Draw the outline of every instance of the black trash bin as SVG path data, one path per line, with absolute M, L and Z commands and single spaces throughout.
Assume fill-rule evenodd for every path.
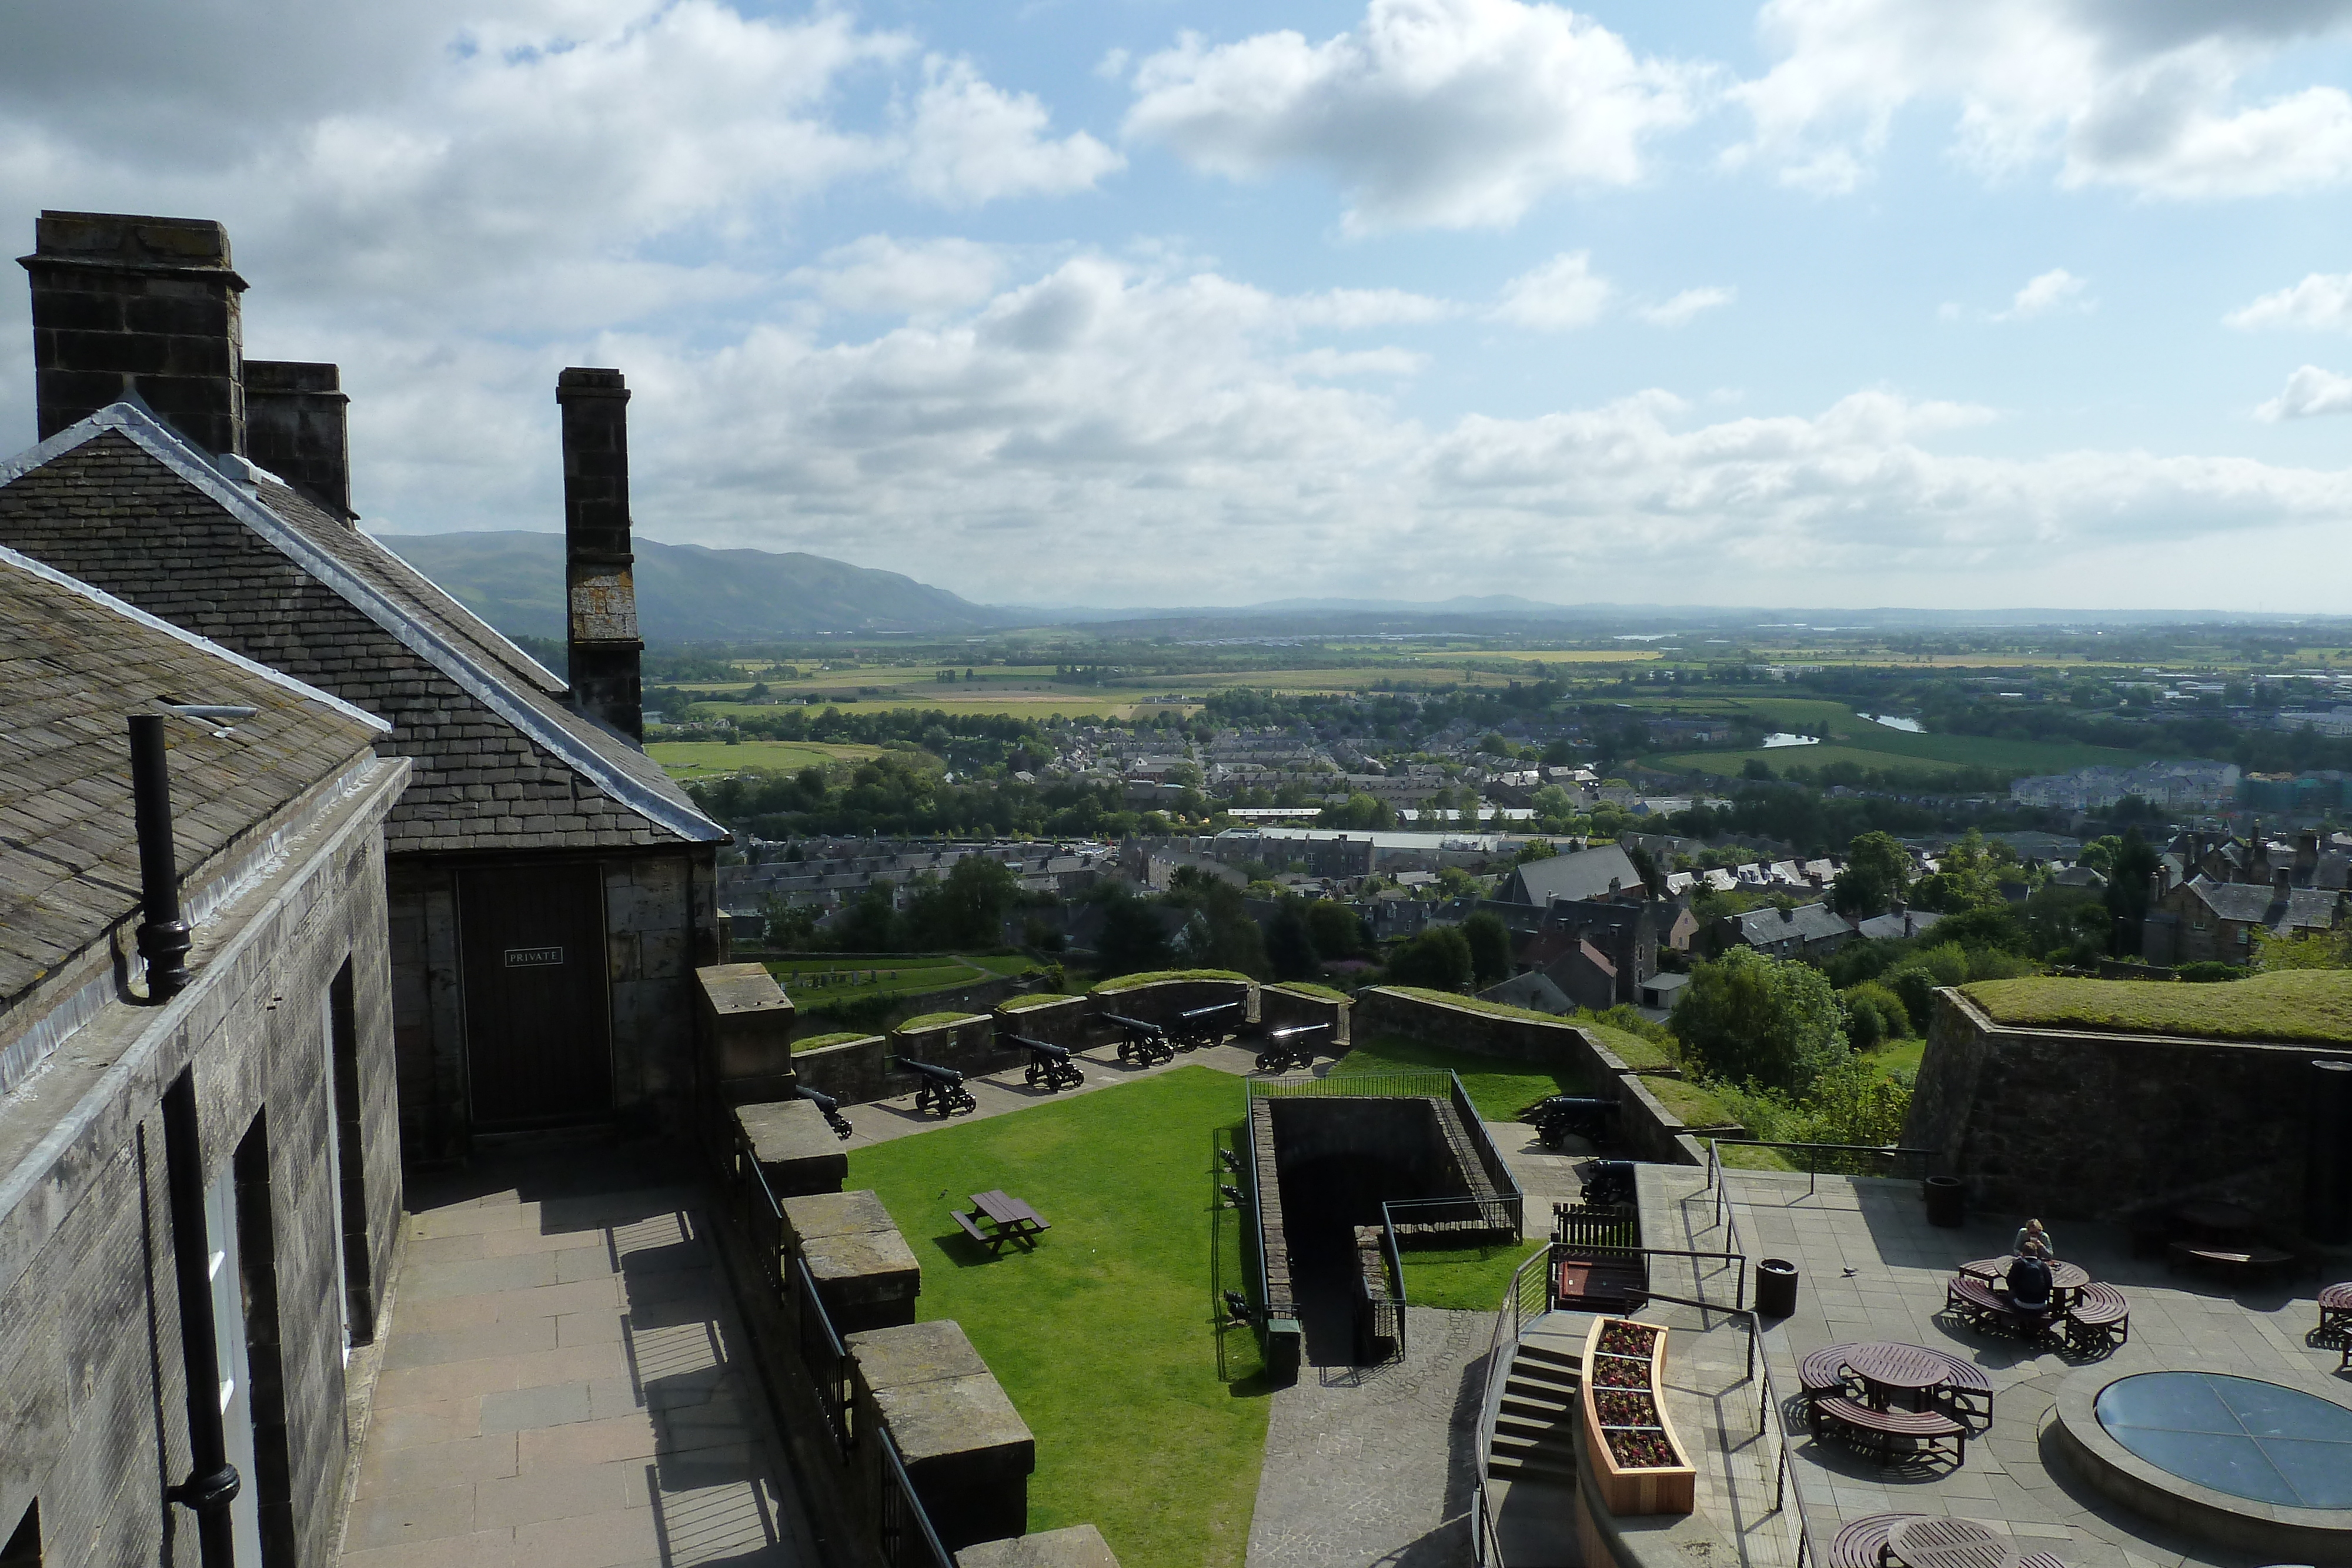
M 1964 1185 L 1959 1177 L 1949 1176 L 1930 1176 L 1924 1181 L 1927 1220 L 1930 1225 L 1941 1228 L 1958 1228 L 1964 1223 Z
M 1794 1264 L 1785 1260 L 1767 1258 L 1759 1260 L 1756 1267 L 1755 1310 L 1762 1316 L 1783 1318 L 1791 1315 L 1796 1308 L 1799 1273 Z

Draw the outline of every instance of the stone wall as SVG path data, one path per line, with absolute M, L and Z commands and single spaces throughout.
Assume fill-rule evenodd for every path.
M 1320 1053 L 1335 1056 L 1345 1054 L 1349 1045 L 1351 1004 L 1344 999 L 1332 999 L 1276 984 L 1258 988 L 1256 1017 L 1261 1025 L 1269 1030 L 1317 1024 L 1330 1026 Z
M 2218 1197 L 2243 1204 L 2282 1228 L 2301 1222 L 2306 1116 L 2314 1060 L 2352 1061 L 2352 1048 L 1999 1027 L 1956 990 L 1940 991 L 1903 1143 L 1939 1151 L 1939 1166 L 1967 1180 L 1972 1203 L 1994 1211 L 2108 1220 L 2190 1199 Z
M 185 1071 L 194 1089 L 201 1179 L 209 1185 L 234 1172 L 247 1308 L 248 1344 L 258 1464 L 243 1479 L 273 1562 L 328 1563 L 349 1458 L 344 1400 L 344 1328 L 368 1341 L 398 1253 L 400 1197 L 381 823 L 405 775 L 395 761 L 291 842 L 281 867 L 198 927 L 190 988 L 161 1008 L 111 1000 L 58 1051 L 31 1087 L 0 1107 L 0 1530 L 11 1528 L 37 1500 L 47 1562 L 194 1562 L 191 1517 L 161 1496 L 191 1470 L 181 1302 L 176 1281 L 163 1096 Z
M 793 1055 L 793 1061 L 798 1082 L 851 1105 L 914 1093 L 920 1081 L 917 1074 L 896 1067 L 894 1059 L 901 1056 L 976 1076 L 1026 1063 L 1026 1051 L 1000 1044 L 995 1019 L 988 1015 L 964 1013 L 952 1021 L 915 1030 L 895 1029 L 887 1037 L 873 1036 Z
M 1256 1022 L 1260 988 L 1249 980 L 1181 979 L 1150 982 L 1122 988 L 1116 980 L 1097 988 L 1089 996 L 1097 1009 L 1170 1027 L 1187 1010 L 1240 1001 L 1247 1021 Z
M 995 1030 L 999 1040 L 1022 1034 L 1077 1051 L 1100 1042 L 1107 1032 L 1093 1022 L 1098 1009 L 1091 998 L 1069 997 L 1063 999 L 1017 1009 L 1001 1003 L 994 1010 Z
M 1408 994 L 1391 988 L 1374 988 L 1357 994 L 1355 1026 L 1370 1039 L 1389 1033 L 1423 1043 L 1523 1063 L 1582 1079 L 1594 1095 L 1617 1098 L 1622 1152 L 1633 1158 L 1660 1163 L 1705 1165 L 1706 1153 L 1679 1119 L 1649 1092 L 1637 1072 L 1586 1030 L 1563 1020 L 1504 1015 Z
M 901 1085 L 896 1081 L 900 1077 L 887 1063 L 895 1048 L 888 1038 L 881 1035 L 867 1035 L 858 1039 L 793 1054 L 793 1061 L 797 1083 L 848 1104 L 863 1103 L 911 1092 L 911 1083 Z

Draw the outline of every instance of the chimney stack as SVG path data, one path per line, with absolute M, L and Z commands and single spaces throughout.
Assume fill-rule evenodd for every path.
M 347 413 L 349 398 L 341 392 L 339 368 L 332 363 L 246 361 L 242 369 L 246 401 L 247 454 L 252 462 L 287 480 L 291 486 L 348 524 L 354 517 L 350 504 Z
M 570 367 L 560 373 L 557 395 L 562 413 L 565 500 L 569 670 L 573 705 L 642 745 L 641 639 L 635 600 L 628 491 L 625 407 L 629 395 L 620 371 Z
M 35 253 L 18 259 L 30 275 L 38 437 L 44 440 L 134 392 L 184 439 L 215 455 L 245 453 L 245 406 L 241 375 L 241 294 L 247 286 L 232 267 L 225 227 L 213 221 L 45 211 L 37 221 Z

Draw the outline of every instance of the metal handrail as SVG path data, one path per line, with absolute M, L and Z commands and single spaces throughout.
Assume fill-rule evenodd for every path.
M 1376 1072 L 1332 1073 L 1307 1079 L 1247 1079 L 1247 1094 L 1251 1100 L 1287 1098 L 1350 1097 L 1448 1098 L 1450 1086 L 1458 1082 L 1450 1071 L 1432 1069 L 1398 1069 Z
M 1777 1434 L 1780 1445 L 1775 1469 L 1776 1481 L 1772 1512 L 1782 1512 L 1792 1497 L 1794 1500 L 1795 1536 L 1793 1560 L 1796 1568 L 1805 1568 L 1810 1553 L 1811 1536 L 1803 1490 L 1790 1452 L 1785 1419 L 1771 1377 L 1769 1357 L 1758 1354 L 1763 1330 L 1760 1313 L 1751 1309 L 1746 1312 L 1749 1333 L 1749 1374 L 1758 1378 L 1759 1388 L 1759 1431 Z M 1736 1249 L 1740 1246 L 1736 1212 L 1729 1211 L 1723 1201 L 1728 1180 L 1724 1180 L 1717 1191 L 1717 1212 L 1727 1241 Z M 1709 1182 L 1715 1186 L 1726 1167 L 1719 1166 L 1710 1149 Z
M 888 1568 L 954 1568 L 954 1563 L 929 1521 L 894 1441 L 884 1428 L 875 1433 L 883 1462 L 881 1475 L 883 1493 L 879 1510 L 881 1552 Z M 894 1496 L 917 1528 L 909 1532 L 891 1507 Z M 921 1549 L 920 1555 L 908 1555 L 909 1534 Z
M 1549 1309 L 1551 1266 L 1556 1249 L 1549 1244 L 1531 1255 L 1516 1270 L 1498 1310 L 1484 1366 L 1475 1464 L 1476 1476 L 1473 1525 L 1475 1562 L 1482 1568 L 1500 1568 L 1501 1557 L 1487 1486 L 1486 1463 L 1499 1411 L 1500 1393 L 1507 1379 L 1498 1375 L 1500 1355 L 1506 1343 L 1516 1345 L 1523 1332 L 1526 1319 L 1522 1309 L 1530 1270 L 1537 1270 L 1536 1278 L 1542 1281 L 1545 1309 Z M 1507 1338 L 1504 1331 L 1507 1318 L 1510 1328 Z
M 1510 1207 L 1517 1236 L 1525 1237 L 1525 1193 L 1492 1138 L 1455 1071 L 1447 1070 L 1452 1103 L 1466 1136 L 1470 1138 L 1491 1185 Z
M 1261 1166 L 1255 1115 L 1245 1113 L 1244 1127 L 1246 1147 L 1252 1228 L 1255 1237 L 1256 1271 L 1255 1284 L 1260 1306 L 1258 1331 L 1261 1351 L 1265 1350 L 1273 1313 L 1267 1276 L 1266 1239 L 1261 1192 Z
M 1896 1145 L 1880 1145 L 1811 1143 L 1792 1141 L 1710 1137 L 1708 1141 L 1707 1184 L 1709 1190 L 1717 1192 L 1716 1223 L 1722 1224 L 1724 1203 L 1719 1184 L 1720 1174 L 1725 1168 L 1718 1151 L 1723 1146 L 1743 1146 L 1832 1152 L 1846 1155 L 1892 1158 L 1904 1155 L 1918 1155 L 1924 1161 L 1934 1157 L 1938 1151 Z M 1808 1162 L 1808 1197 L 1816 1194 L 1819 1166 Z

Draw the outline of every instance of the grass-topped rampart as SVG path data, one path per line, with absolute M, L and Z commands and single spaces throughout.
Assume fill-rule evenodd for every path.
M 1569 1019 L 1559 1016 L 1465 995 L 1410 986 L 1384 986 L 1378 989 L 1420 1000 L 1500 1017 L 1571 1028 Z
M 873 1038 L 872 1034 L 857 1031 L 841 1031 L 816 1035 L 793 1040 L 791 1047 L 795 1054 Z
M 2013 1028 L 2080 1030 L 2211 1039 L 2338 1044 L 2352 1042 L 2352 970 L 2297 970 L 2212 984 L 2042 977 L 1981 981 L 1959 988 L 1994 1023 Z
M 902 1033 L 976 1022 L 986 1021 L 986 1016 L 963 1012 L 946 1011 L 922 1014 L 904 1020 L 895 1027 Z
M 1085 998 L 1059 993 L 1040 992 L 1013 997 L 997 1005 L 1000 1010 L 1009 1013 L 1015 1013 L 1052 1004 L 1081 1000 Z
M 1149 971 L 1123 976 L 1103 981 L 1095 988 L 1097 994 L 1117 994 L 1150 985 L 1171 982 L 1224 981 L 1246 984 L 1250 977 L 1238 972 L 1221 969 L 1199 968 Z

